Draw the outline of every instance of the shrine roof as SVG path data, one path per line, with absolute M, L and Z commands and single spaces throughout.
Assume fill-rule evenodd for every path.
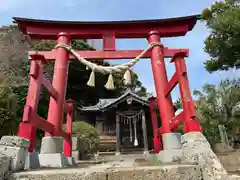
M 29 35 L 33 38 L 39 38 L 48 39 L 55 38 L 59 32 L 65 32 L 69 33 L 72 37 L 76 38 L 80 38 L 93 39 L 102 38 L 103 31 L 107 32 L 111 31 L 115 32 L 117 38 L 142 38 L 146 36 L 150 31 L 155 30 L 159 30 L 162 37 L 181 36 L 186 34 L 186 32 L 192 30 L 192 29 L 196 23 L 196 21 L 200 19 L 200 15 L 193 15 L 191 16 L 180 17 L 174 18 L 161 19 L 143 20 L 121 21 L 61 21 L 51 20 L 33 19 L 18 17 L 13 17 L 14 23 L 17 23 L 23 33 Z
M 131 90 L 129 89 L 127 90 L 126 90 L 124 94 L 123 94 L 117 98 L 101 99 L 99 99 L 99 101 L 96 105 L 90 106 L 81 107 L 80 109 L 82 112 L 97 111 L 102 111 L 106 110 L 106 109 L 118 104 L 122 102 L 128 98 L 131 97 L 133 100 L 134 101 L 138 102 L 144 105 L 149 106 L 149 104 L 148 97 L 141 97 L 139 96 Z

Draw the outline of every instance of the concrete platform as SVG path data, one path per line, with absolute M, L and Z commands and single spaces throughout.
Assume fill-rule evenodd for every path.
M 126 163 L 124 166 L 119 165 L 118 167 L 113 167 L 112 164 L 104 164 L 93 166 L 86 168 L 57 169 L 51 170 L 43 170 L 24 172 L 15 173 L 9 176 L 8 180 L 51 180 L 65 180 L 69 179 L 74 180 L 90 180 L 94 179 L 99 180 L 107 180 L 105 179 L 112 180 L 123 179 L 140 180 L 138 179 L 155 180 L 165 179 L 168 180 L 201 180 L 201 171 L 196 166 L 190 165 L 178 165 L 146 166 L 142 167 L 138 166 L 133 166 L 130 162 L 128 167 Z

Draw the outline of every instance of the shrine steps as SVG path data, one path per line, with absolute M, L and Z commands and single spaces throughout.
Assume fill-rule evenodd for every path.
M 121 150 L 121 154 L 125 155 L 126 154 L 142 154 L 143 153 L 143 149 L 141 148 L 137 148 L 139 149 L 127 149 Z M 98 155 L 100 156 L 104 156 L 107 155 L 107 156 L 111 155 L 115 155 L 116 151 L 99 151 Z
M 100 136 L 100 141 L 98 150 L 99 152 L 103 152 L 116 151 L 116 136 L 113 136 L 102 134 Z
M 110 154 L 115 154 L 116 150 L 116 136 L 111 135 L 101 134 L 100 137 L 100 141 L 98 151 L 103 154 L 105 153 Z M 143 152 L 143 148 L 134 147 L 133 145 L 128 145 L 130 146 L 125 146 L 125 147 L 121 149 L 121 153 L 124 154 L 140 153 Z

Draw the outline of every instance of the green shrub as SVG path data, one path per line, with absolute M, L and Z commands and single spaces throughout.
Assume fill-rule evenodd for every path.
M 81 121 L 75 121 L 77 122 L 73 122 L 72 127 L 72 132 L 73 136 L 78 137 L 79 139 L 80 144 L 79 151 L 84 154 L 91 154 L 97 151 L 98 147 L 99 147 L 99 143 L 100 139 L 99 134 L 96 128 L 95 128 L 89 124 L 85 122 Z

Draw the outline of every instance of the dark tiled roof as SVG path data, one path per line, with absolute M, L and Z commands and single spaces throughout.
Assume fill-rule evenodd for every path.
M 188 16 L 171 18 L 164 19 L 160 19 L 142 20 L 137 20 L 119 21 L 63 21 L 51 20 L 35 19 L 19 17 L 14 17 L 12 18 L 14 23 L 22 23 L 25 25 L 28 23 L 41 23 L 53 25 L 62 25 L 60 24 L 67 25 L 99 25 L 97 24 L 104 25 L 130 25 L 134 24 L 133 25 L 144 23 L 148 25 L 148 23 L 163 24 L 171 23 L 180 21 L 195 20 L 199 20 L 201 17 L 201 15 L 197 14 L 199 15 L 192 15 Z
M 142 20 L 122 21 L 96 21 L 92 22 L 86 21 L 63 21 L 49 20 L 33 19 L 17 17 L 13 17 L 13 22 L 18 24 L 19 27 L 23 33 L 28 35 L 32 38 L 45 39 L 56 39 L 57 34 L 60 32 L 65 32 L 69 34 L 73 39 L 102 39 L 103 31 L 108 32 L 106 31 L 112 32 L 112 30 L 116 30 L 116 38 L 142 38 L 147 36 L 150 31 L 164 27 L 164 28 L 168 28 L 172 29 L 166 33 L 164 30 L 160 37 L 184 36 L 187 32 L 187 31 L 191 31 L 195 24 L 200 19 L 200 15 L 191 15 L 193 16 L 178 17 L 174 18 L 160 19 Z M 137 26 L 138 30 L 133 32 L 132 31 L 133 27 L 135 29 Z M 28 28 L 32 26 L 34 28 Z M 180 29 L 175 27 L 181 27 Z M 39 31 L 41 29 L 44 31 Z
M 107 108 L 111 107 L 113 105 L 120 103 L 120 102 L 125 100 L 128 97 L 132 97 L 133 101 L 136 101 L 143 104 L 147 106 L 149 106 L 149 104 L 148 97 L 141 97 L 134 93 L 132 90 L 128 89 L 124 94 L 117 98 L 113 99 L 114 98 L 108 99 L 100 99 L 98 103 L 97 104 L 92 106 L 82 107 L 79 109 L 82 111 L 103 111 Z

